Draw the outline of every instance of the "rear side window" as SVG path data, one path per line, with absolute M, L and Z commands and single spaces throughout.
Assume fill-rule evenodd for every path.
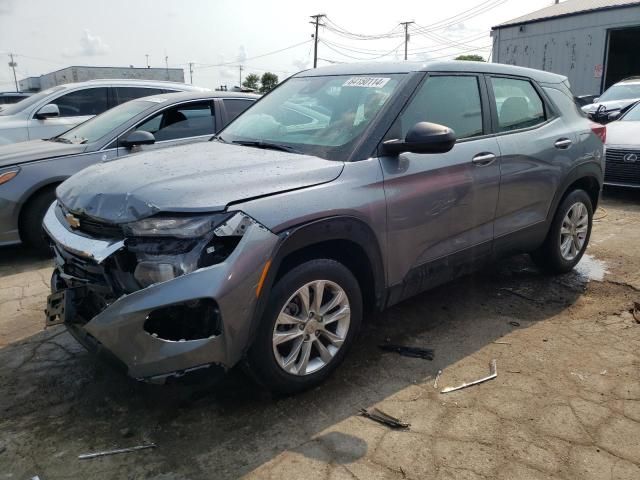
M 135 128 L 137 130 L 143 130 L 152 133 L 155 137 L 157 141 L 166 141 L 205 135 L 213 135 L 215 132 L 215 120 L 213 114 L 212 104 L 209 100 L 202 102 L 195 102 L 170 108 L 158 114 Z
M 496 104 L 498 116 L 498 131 L 503 132 L 532 127 L 545 122 L 546 118 L 544 104 L 538 93 L 529 81 L 517 79 L 496 77 L 492 77 L 491 82 Z
M 407 133 L 417 122 L 431 122 L 443 125 L 453 129 L 458 139 L 473 137 L 483 134 L 483 125 L 481 99 L 477 76 L 432 76 L 428 77 L 400 117 L 400 128 L 403 139 Z
M 108 89 L 105 87 L 91 88 L 72 92 L 58 98 L 52 102 L 57 105 L 60 111 L 60 116 L 65 117 L 82 116 L 97 115 L 104 112 L 109 108 L 108 101 Z
M 125 103 L 125 102 L 142 97 L 162 94 L 165 92 L 161 89 L 155 88 L 131 87 L 115 87 L 116 92 L 117 104 Z
M 249 100 L 231 99 L 223 99 L 225 109 L 227 116 L 227 121 L 231 121 L 234 119 L 248 108 L 250 107 L 253 102 Z

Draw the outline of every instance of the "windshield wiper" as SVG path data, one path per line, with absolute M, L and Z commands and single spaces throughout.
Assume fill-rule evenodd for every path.
M 275 143 L 260 141 L 234 141 L 231 143 L 246 146 L 260 148 L 274 150 L 283 151 L 291 153 L 301 153 L 301 152 L 289 146 Z
M 50 141 L 61 143 L 70 144 L 72 143 L 72 141 L 66 138 L 62 137 L 52 137 L 47 140 Z

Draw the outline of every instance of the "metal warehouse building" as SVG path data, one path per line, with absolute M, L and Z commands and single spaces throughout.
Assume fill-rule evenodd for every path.
M 496 26 L 492 28 L 493 46 L 492 58 L 494 62 L 523 66 L 559 73 L 568 77 L 575 95 L 599 94 L 609 86 L 624 78 L 640 74 L 640 1 L 610 0 L 568 0 Z
M 38 91 L 62 84 L 79 82 L 97 79 L 132 79 L 155 80 L 167 80 L 177 82 L 184 83 L 184 71 L 180 68 L 155 68 L 111 67 L 72 66 L 36 77 L 29 77 L 19 81 L 20 91 Z

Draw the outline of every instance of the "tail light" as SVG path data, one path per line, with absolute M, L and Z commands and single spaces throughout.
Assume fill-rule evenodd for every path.
M 604 144 L 606 141 L 606 126 L 601 124 L 593 123 L 591 124 L 591 129 L 593 133 L 599 137 Z

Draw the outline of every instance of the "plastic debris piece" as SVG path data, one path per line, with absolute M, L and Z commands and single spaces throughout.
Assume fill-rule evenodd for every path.
M 399 428 L 404 429 L 410 427 L 410 424 L 403 422 L 400 420 L 387 414 L 376 408 L 367 409 L 361 408 L 360 411 L 360 415 L 375 421 L 382 424 L 386 425 L 392 428 Z
M 377 346 L 384 351 L 390 351 L 395 352 L 403 356 L 415 358 L 419 358 L 427 360 L 433 360 L 434 356 L 434 351 L 431 349 L 422 348 L 418 347 L 412 347 L 394 344 L 381 344 Z
M 510 320 L 509 325 L 516 327 L 520 327 L 520 323 L 516 321 L 511 321 Z
M 511 345 L 511 343 L 510 342 L 502 341 L 495 341 L 492 343 L 496 344 L 505 345 Z
M 105 456 L 131 452 L 145 449 L 156 448 L 156 444 L 151 444 L 141 445 L 132 447 L 105 451 L 82 454 L 77 457 L 80 459 L 90 459 Z
M 442 373 L 442 370 L 439 370 L 436 376 L 434 383 L 434 389 L 438 388 L 437 387 L 438 381 Z
M 497 377 L 497 363 L 494 358 L 489 365 L 490 369 L 490 374 L 487 376 L 474 381 L 468 383 L 464 383 L 458 386 L 454 387 L 448 387 L 442 390 L 441 393 L 447 393 L 459 390 L 491 380 Z

